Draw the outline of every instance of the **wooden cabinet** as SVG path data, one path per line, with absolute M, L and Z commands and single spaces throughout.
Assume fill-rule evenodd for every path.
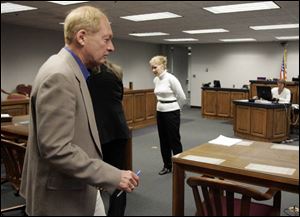
M 1 102 L 1 113 L 4 114 L 9 114 L 12 116 L 25 115 L 29 113 L 29 99 L 21 99 L 15 100 L 17 99 L 12 99 L 10 100 L 6 100 Z
M 250 111 L 250 107 L 242 106 L 237 106 L 237 108 L 233 110 L 235 110 L 235 116 L 233 117 L 237 117 L 239 118 L 234 118 L 234 125 L 235 131 L 237 131 L 246 134 L 250 134 L 251 131 L 250 126 Z
M 224 88 L 202 88 L 202 115 L 203 117 L 212 118 L 225 118 L 225 119 L 234 117 L 233 116 L 233 105 L 232 101 L 238 99 L 248 99 L 248 90 L 246 89 Z
M 269 86 L 272 88 L 277 86 L 277 82 L 275 81 L 257 80 L 250 80 L 250 96 L 251 98 L 257 95 L 257 92 L 256 87 L 259 86 Z M 291 91 L 292 99 L 292 103 L 295 104 L 299 104 L 299 83 L 297 82 L 288 82 L 287 80 L 286 84 L 286 88 L 287 88 Z
M 140 122 L 145 120 L 146 118 L 146 98 L 145 93 L 141 92 L 140 93 L 136 93 L 133 95 L 134 101 L 134 107 L 133 113 L 134 119 L 134 123 Z
M 234 106 L 233 101 L 236 100 L 244 99 L 248 99 L 248 92 L 231 92 L 230 98 L 231 108 L 231 113 L 230 117 L 234 118 L 233 117 L 234 113 Z
M 205 116 L 217 116 L 217 94 L 216 90 L 203 90 L 202 93 L 202 115 Z
M 123 101 L 122 100 L 125 116 L 129 127 L 135 128 L 139 128 L 150 125 L 156 123 L 156 98 L 154 94 L 153 89 L 147 89 L 143 90 L 127 90 L 124 92 Z M 6 113 L 12 116 L 23 115 L 29 114 L 29 99 L 23 99 L 21 100 L 7 100 L 1 102 L 1 113 Z
M 273 142 L 279 142 L 287 139 L 289 134 L 289 122 L 287 117 L 290 117 L 290 105 L 286 104 L 266 104 L 254 103 L 238 101 L 234 101 L 235 106 L 234 117 L 234 129 L 235 135 L 239 136 L 239 137 L 253 140 Z
M 156 117 L 156 97 L 154 93 L 153 94 L 153 90 L 152 92 L 148 92 L 144 93 L 146 94 L 146 118 L 147 120 L 151 119 L 155 119 Z
M 122 100 L 125 116 L 126 120 L 128 124 L 133 123 L 133 94 L 124 94 L 123 97 L 123 102 Z
M 231 113 L 231 92 L 229 91 L 217 91 L 217 115 L 220 117 L 226 117 L 224 118 L 230 117 Z
M 147 89 L 143 90 L 126 90 L 124 93 L 123 100 L 123 104 L 125 115 L 128 125 L 134 129 L 143 127 L 157 123 L 156 122 L 156 98 L 154 94 L 153 89 Z

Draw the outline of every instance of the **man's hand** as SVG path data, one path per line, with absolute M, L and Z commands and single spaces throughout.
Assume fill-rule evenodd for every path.
M 124 169 L 121 174 L 121 180 L 119 184 L 118 189 L 128 192 L 132 192 L 134 189 L 134 188 L 138 186 L 139 182 L 139 177 L 133 172 L 129 170 L 125 171 Z

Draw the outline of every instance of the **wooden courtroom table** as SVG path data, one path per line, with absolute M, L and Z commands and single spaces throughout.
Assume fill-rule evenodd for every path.
M 234 106 L 234 117 L 233 121 L 234 125 L 234 132 L 236 136 L 253 140 L 272 142 L 280 142 L 288 139 L 290 131 L 291 104 L 284 104 L 274 103 L 263 101 L 248 102 L 248 100 L 233 100 Z
M 26 140 L 27 140 L 28 136 L 28 131 L 29 115 L 22 115 L 18 116 L 14 116 L 12 119 L 12 122 L 7 122 L 1 123 L 1 134 L 8 136 L 12 136 L 12 137 L 21 139 Z
M 5 136 L 11 137 L 23 140 L 27 140 L 29 138 L 28 137 L 29 115 L 24 115 L 20 116 L 15 116 L 12 118 L 12 122 L 7 122 L 1 123 L 1 133 Z M 127 143 L 125 153 L 126 157 L 125 160 L 126 158 L 125 166 L 126 164 L 126 169 L 131 170 L 132 170 L 132 129 L 133 128 L 129 127 L 130 138 Z
M 295 193 L 299 193 L 299 147 L 292 146 L 294 150 L 288 145 L 281 145 L 263 142 L 251 141 L 253 143 L 249 145 L 238 145 L 228 146 L 206 143 L 185 151 L 180 154 L 176 155 L 172 158 L 173 162 L 173 191 L 172 214 L 178 216 L 184 216 L 184 199 L 185 171 L 193 172 L 210 176 L 223 178 L 264 187 L 273 187 L 281 190 Z M 258 164 L 265 167 L 270 166 L 273 170 L 270 169 L 259 171 L 255 169 L 245 169 L 250 164 Z M 203 157 L 209 158 L 215 160 L 225 160 L 220 163 L 216 163 L 205 161 Z M 292 172 L 288 174 L 279 172 L 280 167 L 284 169 L 288 169 Z

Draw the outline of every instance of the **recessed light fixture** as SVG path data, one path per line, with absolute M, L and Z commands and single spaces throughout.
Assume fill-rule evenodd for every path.
M 87 2 L 89 1 L 47 1 L 49 2 L 61 5 L 69 5 L 81 3 Z
M 282 40 L 297 40 L 298 39 L 299 41 L 299 36 L 279 36 L 274 38 L 277 38 L 275 39 Z
M 168 33 L 158 32 L 148 32 L 144 33 L 130 33 L 129 35 L 133 36 L 142 37 L 158 36 L 169 35 Z
M 1 14 L 8 13 L 24 11 L 33 10 L 37 9 L 38 8 L 23 5 L 12 3 L 1 3 Z
M 236 4 L 223 6 L 218 6 L 208 7 L 202 8 L 204 9 L 211 12 L 215 14 L 228 13 L 241 12 L 250 11 L 265 10 L 272 9 L 276 9 L 280 8 L 279 6 L 272 1 L 267 1 L 263 2 L 247 3 L 240 4 Z
M 160 12 L 158 13 L 141 14 L 139 15 L 126 16 L 120 17 L 120 18 L 129 20 L 137 22 L 142 21 L 156 20 L 163 19 L 175 18 L 182 17 L 182 16 L 169 12 Z
M 176 38 L 172 39 L 163 39 L 166 41 L 177 42 L 192 41 L 198 41 L 198 39 L 192 38 Z
M 216 33 L 229 32 L 229 31 L 225 29 L 220 28 L 218 29 L 208 29 L 192 30 L 188 30 L 182 31 L 189 34 L 199 34 L 212 33 Z
M 237 38 L 235 39 L 219 39 L 220 41 L 227 42 L 243 42 L 252 41 L 256 41 L 256 39 L 252 38 Z
M 250 26 L 249 28 L 256 30 L 266 30 L 281 29 L 299 28 L 299 24 L 282 24 L 278 25 L 271 25 L 255 26 Z

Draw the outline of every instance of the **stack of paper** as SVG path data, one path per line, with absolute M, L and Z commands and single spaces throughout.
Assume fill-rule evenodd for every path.
M 215 139 L 208 142 L 209 143 L 220 145 L 229 146 L 231 146 L 242 141 L 241 139 L 238 139 L 226 137 L 222 135 L 221 135 Z
M 12 116 L 11 116 L 8 114 L 1 114 L 1 122 L 11 122 L 12 120 Z

